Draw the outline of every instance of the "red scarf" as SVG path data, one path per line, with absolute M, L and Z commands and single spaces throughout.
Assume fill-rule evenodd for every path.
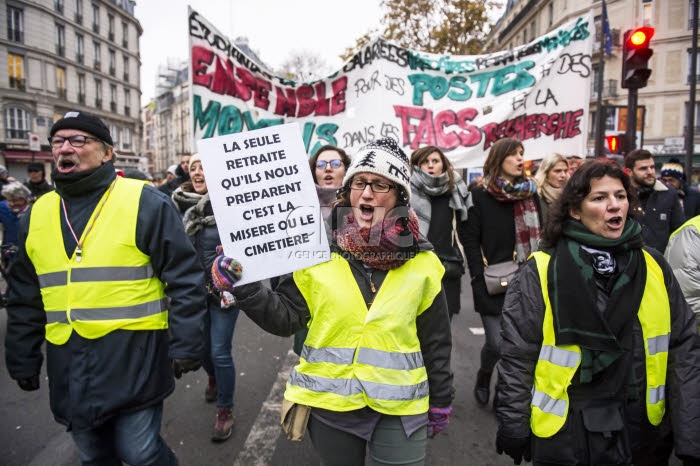
M 333 237 L 341 249 L 349 253 L 369 267 L 382 270 L 390 270 L 400 266 L 410 259 L 414 257 L 418 250 L 419 227 L 418 219 L 414 211 L 411 207 L 407 218 L 403 216 L 396 216 L 386 217 L 381 223 L 371 227 L 360 227 L 352 214 L 347 215 L 344 219 L 340 219 L 340 226 L 333 231 Z

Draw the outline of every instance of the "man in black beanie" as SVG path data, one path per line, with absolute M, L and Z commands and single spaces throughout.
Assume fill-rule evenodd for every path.
M 206 311 L 204 273 L 178 213 L 170 199 L 144 182 L 115 176 L 113 142 L 109 130 L 97 116 L 72 110 L 52 126 L 49 139 L 55 164 L 52 177 L 57 189 L 43 195 L 20 220 L 17 256 L 8 276 L 6 351 L 6 365 L 11 377 L 26 391 L 39 389 L 43 344 L 46 339 L 47 368 L 52 412 L 56 420 L 69 428 L 83 464 L 178 464 L 174 454 L 160 435 L 164 399 L 174 391 L 174 376 L 199 368 L 203 353 L 202 321 Z
M 24 184 L 31 192 L 35 201 L 37 199 L 42 195 L 55 189 L 54 187 L 46 181 L 44 163 L 32 162 L 27 166 L 28 175 L 28 179 Z

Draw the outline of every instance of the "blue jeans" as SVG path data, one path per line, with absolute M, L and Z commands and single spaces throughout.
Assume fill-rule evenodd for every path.
M 123 462 L 133 466 L 164 466 L 177 465 L 177 459 L 160 435 L 163 402 L 154 406 L 132 413 L 118 416 L 111 419 L 106 423 L 94 429 L 78 432 L 71 432 L 82 466 L 121 466 Z
M 208 312 L 205 321 L 205 338 L 207 350 L 206 356 L 202 363 L 204 368 L 209 375 L 214 375 L 216 379 L 217 393 L 217 407 L 233 407 L 233 402 L 235 387 L 236 375 L 234 362 L 232 356 L 232 339 L 240 309 L 237 307 L 221 308 L 219 299 L 210 295 L 207 299 Z

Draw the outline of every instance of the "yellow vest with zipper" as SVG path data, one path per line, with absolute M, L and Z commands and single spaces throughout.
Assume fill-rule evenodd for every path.
M 75 251 L 71 258 L 66 255 L 61 227 L 63 212 L 60 196 L 54 191 L 43 195 L 32 207 L 29 232 L 26 241 L 26 251 L 36 270 L 47 320 L 46 327 L 46 339 L 53 344 L 62 345 L 68 340 L 73 330 L 84 338 L 97 339 L 117 329 L 130 330 L 160 330 L 168 328 L 168 312 L 165 306 L 164 284 L 154 275 L 149 257 L 136 247 L 136 227 L 139 203 L 144 182 L 118 177 L 106 202 L 89 232 L 88 228 L 93 222 L 102 200 L 91 216 L 80 240 L 83 244 L 81 261 L 77 261 Z
M 445 270 L 436 255 L 431 252 L 420 252 L 415 257 L 399 267 L 388 272 L 369 309 L 355 280 L 348 262 L 334 252 L 330 261 L 294 273 L 294 280 L 310 309 L 311 322 L 299 363 L 290 374 L 285 395 L 286 400 L 302 404 L 342 412 L 368 407 L 376 411 L 391 415 L 413 415 L 427 412 L 429 407 L 429 393 L 428 380 L 416 328 L 416 318 L 430 306 L 441 289 L 441 278 Z
M 543 341 L 538 362 L 535 369 L 535 376 L 531 406 L 531 430 L 537 437 L 546 438 L 553 436 L 564 426 L 569 409 L 568 388 L 576 373 L 581 361 L 581 351 L 578 345 L 556 345 L 552 309 L 548 294 L 547 271 L 550 259 L 549 254 L 539 250 L 531 256 L 536 260 L 545 306 L 543 326 Z M 652 425 L 659 425 L 665 413 L 665 387 L 669 342 L 671 329 L 669 300 L 661 268 L 649 253 L 643 251 L 647 270 L 645 287 L 637 316 L 641 324 L 646 358 L 646 399 L 647 417 Z

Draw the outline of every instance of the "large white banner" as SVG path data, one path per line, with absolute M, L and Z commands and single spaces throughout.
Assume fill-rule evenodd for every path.
M 404 48 L 379 38 L 348 60 L 341 69 L 324 79 L 307 83 L 295 82 L 263 71 L 201 15 L 190 8 L 189 19 L 193 140 L 246 131 L 297 121 L 301 127 L 306 152 L 310 155 L 323 145 L 330 144 L 343 148 L 352 156 L 362 145 L 381 137 L 394 137 L 409 155 L 417 148 L 429 145 L 440 146 L 457 168 L 480 167 L 494 141 L 504 137 L 514 137 L 523 141 L 526 159 L 540 158 L 551 152 L 573 155 L 585 155 L 588 123 L 590 85 L 593 75 L 591 53 L 595 28 L 592 13 L 582 16 L 527 44 L 504 52 L 473 56 L 434 55 Z

